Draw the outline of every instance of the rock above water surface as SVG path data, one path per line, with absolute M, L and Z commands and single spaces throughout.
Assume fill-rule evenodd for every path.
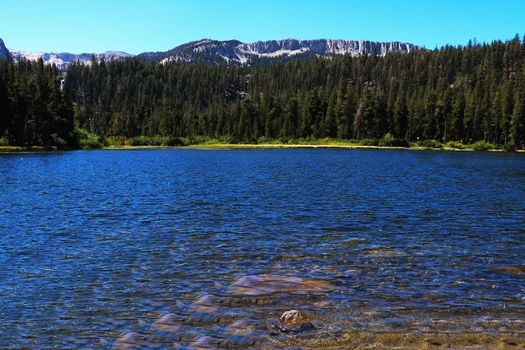
M 315 328 L 308 317 L 301 311 L 297 310 L 289 310 L 282 314 L 279 320 L 270 320 L 270 324 L 273 328 L 278 330 L 283 333 L 297 333 L 310 330 L 314 330 Z
M 329 292 L 335 289 L 335 286 L 328 282 L 322 280 L 308 279 L 296 277 L 267 275 L 255 275 L 251 276 L 246 276 L 239 279 L 230 286 L 229 291 L 232 294 L 243 296 L 264 295 L 278 293 L 284 293 L 303 294 L 314 293 Z
M 292 310 L 284 312 L 280 318 L 282 325 L 288 327 L 301 326 L 309 322 L 310 322 L 309 318 L 302 312 L 298 310 Z

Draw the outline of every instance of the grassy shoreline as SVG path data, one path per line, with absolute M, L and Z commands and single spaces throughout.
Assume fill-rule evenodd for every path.
M 319 148 L 358 149 L 416 150 L 467 151 L 518 152 L 525 152 L 525 149 L 517 149 L 512 144 L 504 145 L 493 144 L 483 140 L 466 143 L 455 141 L 442 142 L 432 139 L 417 140 L 409 142 L 405 139 L 396 138 L 392 134 L 388 133 L 381 138 L 356 139 L 320 138 L 310 138 L 275 139 L 262 136 L 255 140 L 239 140 L 234 137 L 226 137 L 212 138 L 205 136 L 184 137 L 152 136 L 121 137 L 117 136 L 106 137 L 102 135 L 91 133 L 83 129 L 77 129 L 78 138 L 73 147 L 40 146 L 18 147 L 0 143 L 0 152 L 25 152 L 54 151 L 78 149 L 129 150 L 168 149 L 197 149 L 201 150 L 240 149 Z
M 58 147 L 52 146 L 20 146 L 0 146 L 0 152 L 6 153 L 11 152 L 40 152 L 59 151 Z
M 212 142 L 194 143 L 193 144 L 176 146 L 150 145 L 123 145 L 115 144 L 101 148 L 107 150 L 134 150 L 157 149 L 182 149 L 205 150 L 238 150 L 261 149 L 304 149 L 321 148 L 344 149 L 362 149 L 397 150 L 411 150 L 416 151 L 427 150 L 442 151 L 465 152 L 475 152 L 480 151 L 465 145 L 461 148 L 447 147 L 448 146 L 438 147 L 411 146 L 407 147 L 397 146 L 388 146 L 370 145 L 348 142 L 309 143 L 279 143 L 275 142 L 265 143 L 232 143 Z M 508 152 L 502 148 L 485 149 L 481 151 L 496 152 Z M 516 150 L 511 152 L 525 152 L 525 150 Z
M 290 144 L 286 143 L 260 143 L 256 144 L 226 143 L 201 143 L 182 146 L 144 145 L 125 145 L 115 144 L 98 148 L 88 148 L 94 150 L 169 150 L 178 149 L 201 150 L 233 150 L 266 149 L 304 149 L 321 148 L 344 149 L 367 149 L 390 150 L 406 150 L 419 151 L 426 150 L 441 151 L 464 152 L 478 152 L 481 150 L 466 147 L 462 148 L 442 147 L 438 148 L 414 146 L 407 147 L 393 146 L 384 146 L 366 145 L 355 143 L 348 143 L 338 142 L 336 143 L 324 143 L 320 144 L 294 143 Z M 87 148 L 77 148 L 59 149 L 53 146 L 32 146 L 28 147 L 14 146 L 0 146 L 0 152 L 6 153 L 13 152 L 49 152 L 58 151 L 81 150 Z M 506 151 L 500 148 L 498 149 L 489 149 L 481 151 L 495 152 L 510 152 L 525 153 L 525 150 Z
M 461 148 L 463 149 L 446 147 L 440 148 L 416 147 L 384 146 L 365 145 L 357 144 L 277 144 L 230 144 L 213 143 L 209 144 L 200 144 L 178 147 L 184 149 L 202 149 L 206 150 L 223 149 L 283 149 L 320 148 L 356 149 L 373 149 L 396 150 L 425 150 L 448 151 L 453 151 L 474 152 L 474 149 L 466 148 Z M 490 149 L 489 152 L 505 152 L 505 150 L 499 149 Z M 523 150 L 519 150 L 516 152 L 523 152 Z

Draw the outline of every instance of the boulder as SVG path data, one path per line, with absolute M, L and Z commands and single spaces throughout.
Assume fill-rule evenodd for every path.
M 275 321 L 270 321 L 270 324 L 274 330 L 277 330 L 282 333 L 291 333 L 295 334 L 306 331 L 313 330 L 315 329 L 315 327 L 310 320 L 308 316 L 301 311 L 297 310 L 290 310 L 283 313 L 279 319 Z

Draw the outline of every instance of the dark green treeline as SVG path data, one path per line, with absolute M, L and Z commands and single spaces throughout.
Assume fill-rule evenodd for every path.
M 378 139 L 390 132 L 401 145 L 415 140 L 434 139 L 444 143 L 451 140 L 469 143 L 480 140 L 502 145 L 521 147 L 525 140 L 525 41 L 517 37 L 510 41 L 460 47 L 445 47 L 438 50 L 413 52 L 409 54 L 389 54 L 384 57 L 370 56 L 355 57 L 337 56 L 327 59 L 298 60 L 255 67 L 221 66 L 192 63 L 147 64 L 135 59 L 109 62 L 94 62 L 91 66 L 71 65 L 67 72 L 62 100 L 66 113 L 55 121 L 68 120 L 69 107 L 73 109 L 77 126 L 101 135 L 122 137 L 151 136 L 224 138 L 232 142 L 257 142 L 263 138 L 288 140 L 301 138 Z M 34 86 L 38 71 L 43 69 L 45 77 L 56 76 L 56 70 L 37 66 L 17 70 L 29 69 L 33 75 L 29 80 Z M 2 121 L 2 129 L 8 128 L 9 139 L 20 140 L 14 136 L 21 128 Z M 8 91 L 13 88 L 8 74 Z M 56 88 L 49 98 L 56 98 Z M 41 95 L 33 91 L 36 101 Z M 47 123 L 46 127 L 59 129 Z
M 66 147 L 75 146 L 77 138 L 74 131 L 74 122 L 73 107 L 62 90 L 63 79 L 57 68 L 53 66 L 45 65 L 42 60 L 35 63 L 23 60 L 15 64 L 11 61 L 0 61 L 0 145 L 34 146 L 39 145 Z

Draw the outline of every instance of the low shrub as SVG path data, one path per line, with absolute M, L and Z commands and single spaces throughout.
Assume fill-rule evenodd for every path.
M 384 147 L 406 147 L 408 146 L 408 142 L 404 139 L 395 138 L 391 133 L 387 133 L 379 140 L 379 144 L 377 145 Z
M 374 138 L 365 138 L 367 139 L 362 139 L 357 142 L 360 144 L 366 146 L 379 146 L 379 140 Z
M 138 136 L 130 139 L 129 141 L 131 146 L 161 146 L 164 140 L 161 136 Z
M 121 145 L 119 146 L 125 145 L 129 145 L 129 141 L 123 137 L 109 136 L 110 137 L 106 137 L 106 139 L 109 145 L 114 146 L 116 146 Z
M 259 144 L 273 144 L 286 143 L 289 141 L 286 138 L 284 142 L 283 139 L 274 139 L 269 137 L 263 136 L 262 136 L 258 138 L 256 143 Z
M 472 149 L 476 151 L 485 151 L 493 149 L 498 149 L 498 146 L 495 145 L 487 142 L 485 141 L 478 141 L 474 143 L 468 145 L 468 148 Z
M 84 129 L 77 129 L 76 132 L 79 145 L 82 148 L 88 149 L 92 149 L 101 148 L 109 145 L 108 140 L 103 136 L 91 133 Z
M 198 136 L 194 136 L 190 139 L 187 139 L 188 143 L 193 144 L 204 144 L 208 142 L 209 141 L 209 137 L 205 136 L 197 135 Z
M 8 139 L 5 135 L 4 137 L 0 137 L 0 146 L 9 146 L 10 144 Z
M 228 136 L 226 139 L 227 142 L 225 143 L 232 144 L 236 144 L 240 143 L 240 141 L 236 136 L 230 135 L 232 136 Z
M 104 143 L 99 140 L 100 139 L 92 138 L 86 138 L 84 139 L 80 139 L 79 142 L 80 147 L 86 149 L 95 149 L 104 147 Z
M 51 146 L 55 146 L 58 149 L 64 149 L 68 146 L 68 142 L 55 133 L 54 133 L 50 135 L 50 144 Z
M 165 146 L 186 146 L 190 144 L 189 140 L 185 137 L 167 137 L 163 140 L 162 145 Z
M 427 140 L 422 140 L 414 142 L 412 145 L 416 147 L 419 147 L 431 149 L 439 149 L 443 148 L 443 144 L 436 140 L 430 139 L 425 139 Z
M 458 141 L 450 141 L 445 144 L 446 149 L 447 148 L 458 149 L 465 149 L 465 145 L 462 143 Z

